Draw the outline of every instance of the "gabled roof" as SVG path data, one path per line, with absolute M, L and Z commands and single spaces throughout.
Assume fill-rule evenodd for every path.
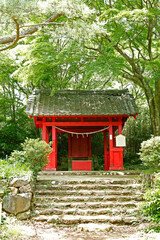
M 55 92 L 52 96 L 50 90 L 36 90 L 33 94 L 29 96 L 27 107 L 25 112 L 31 116 L 57 116 L 90 115 L 135 115 L 139 112 L 135 104 L 133 97 L 129 94 L 128 90 L 66 90 Z

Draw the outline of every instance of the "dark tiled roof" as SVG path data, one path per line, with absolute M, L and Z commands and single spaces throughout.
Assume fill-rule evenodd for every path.
M 133 97 L 129 94 L 128 90 L 67 90 L 59 91 L 51 95 L 49 90 L 36 90 L 33 94 L 29 96 L 27 107 L 25 112 L 29 115 L 34 116 L 51 116 L 58 115 L 56 116 L 75 115 L 134 115 L 138 113 L 138 110 L 135 104 Z

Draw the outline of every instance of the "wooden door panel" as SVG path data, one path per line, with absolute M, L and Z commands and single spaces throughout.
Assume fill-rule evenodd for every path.
M 91 157 L 91 138 L 90 136 L 86 136 L 78 135 L 80 136 L 75 135 L 71 136 L 70 134 L 69 141 L 70 141 L 69 146 L 69 157 L 78 157 L 76 158 L 81 157 L 79 158 L 84 157 Z

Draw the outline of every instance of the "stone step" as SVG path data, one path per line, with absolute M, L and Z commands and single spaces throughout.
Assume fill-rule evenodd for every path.
M 70 175 L 72 176 L 76 175 L 74 176 L 82 176 L 86 175 L 91 176 L 89 175 L 100 176 L 127 176 L 132 175 L 136 176 L 137 174 L 137 176 L 141 173 L 137 171 L 138 172 L 132 171 L 40 171 L 38 174 L 38 176 L 46 175 L 59 176 L 67 175 L 70 176 Z
M 63 179 L 64 180 L 56 179 L 57 178 L 52 179 L 48 178 L 49 179 L 43 178 L 45 179 L 39 178 L 38 177 L 37 184 L 42 184 L 49 185 L 47 184 L 56 185 L 60 185 L 58 184 L 64 185 L 69 184 L 67 185 L 82 184 L 86 185 L 93 184 L 99 184 L 103 185 L 110 184 L 134 184 L 138 183 L 138 179 L 121 178 L 109 179 L 103 179 L 105 178 L 99 179 L 94 179 L 96 178 L 90 179 L 83 179 L 85 180 L 79 179 L 80 180 L 76 179 L 75 180 L 65 179 L 67 180 Z
M 36 211 L 36 214 L 39 215 L 52 215 L 50 214 L 63 215 L 65 214 L 70 215 L 76 215 L 74 214 L 81 215 L 116 215 L 123 215 L 121 214 L 129 215 L 133 216 L 131 215 L 137 216 L 139 215 L 139 211 L 138 208 L 130 208 L 128 209 L 124 207 L 120 207 L 116 208 L 107 208 L 89 209 L 80 209 L 72 208 L 62 209 L 54 208 L 40 209 Z
M 56 172 L 58 171 L 50 172 L 43 171 L 38 174 L 35 190 L 34 200 L 36 217 L 34 217 L 34 221 L 39 221 L 64 225 L 85 224 L 106 224 L 110 225 L 115 224 L 121 225 L 126 224 L 126 225 L 135 224 L 141 221 L 138 208 L 140 200 L 142 202 L 142 187 L 138 173 L 128 171 L 90 172 Z
M 144 199 L 141 197 L 136 195 L 132 196 L 119 196 L 115 195 L 105 196 L 73 196 L 61 197 L 50 195 L 52 196 L 48 195 L 47 196 L 43 195 L 45 196 L 39 196 L 35 197 L 35 201 L 42 202 L 46 202 L 50 203 L 55 202 L 79 202 L 96 201 L 102 201 L 100 202 L 107 201 L 121 201 L 119 202 L 126 201 L 133 201 L 133 200 L 137 201 L 141 201 Z
M 93 190 L 98 189 L 96 190 L 109 189 L 117 189 L 121 190 L 126 189 L 141 189 L 142 185 L 140 184 L 127 184 L 123 185 L 119 184 L 99 184 L 101 185 L 95 184 L 89 184 L 91 185 L 85 184 L 77 184 L 73 185 L 67 184 L 63 185 L 59 184 L 55 185 L 41 185 L 36 184 L 36 189 L 39 190 L 45 189 L 56 190 L 67 190 L 84 189 Z
M 42 203 L 39 202 L 35 203 L 36 209 L 41 208 L 42 209 L 48 208 L 48 204 L 51 207 L 62 209 L 69 208 L 78 208 L 82 209 L 89 208 L 109 208 L 114 207 L 112 208 L 121 207 L 131 208 L 134 207 L 138 207 L 139 203 L 135 201 L 123 202 L 112 202 L 114 201 L 108 202 L 110 201 L 104 202 L 70 202 L 56 202 L 48 203 L 47 201 Z
M 74 215 L 66 215 L 62 216 L 56 215 L 49 216 L 43 215 L 39 215 L 41 216 L 34 217 L 35 222 L 36 221 L 52 223 L 62 224 L 66 225 L 70 225 L 82 223 L 104 223 L 119 224 L 128 225 L 135 224 L 139 221 L 141 221 L 142 220 L 135 217 L 125 216 L 110 216 L 104 215 L 92 216 Z
M 127 190 L 129 189 L 119 190 L 89 190 L 91 191 L 85 190 L 67 190 L 69 191 L 63 190 L 47 190 L 43 189 L 45 190 L 36 190 L 35 192 L 35 196 L 39 195 L 43 195 L 48 196 L 46 195 L 61 196 L 71 195 L 82 196 L 92 196 L 92 195 L 96 196 L 115 195 L 123 196 L 127 195 L 131 196 L 136 194 L 136 195 L 140 196 L 142 195 L 142 191 L 140 191 L 133 189 Z

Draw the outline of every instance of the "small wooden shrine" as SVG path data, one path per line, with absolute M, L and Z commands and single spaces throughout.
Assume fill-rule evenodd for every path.
M 128 90 L 71 90 L 58 91 L 52 95 L 50 90 L 35 90 L 35 92 L 29 97 L 26 112 L 29 116 L 34 118 L 36 128 L 42 128 L 42 134 L 43 140 L 49 143 L 49 139 L 51 136 L 53 150 L 49 157 L 49 162 L 45 169 L 46 170 L 57 170 L 57 133 L 68 133 L 68 157 L 72 159 L 72 170 L 82 171 L 84 170 L 88 171 L 92 170 L 92 164 L 91 139 L 91 135 L 95 133 L 102 132 L 104 133 L 104 170 L 123 170 L 123 147 L 124 141 L 122 133 L 122 129 L 126 120 L 130 116 L 136 117 L 138 110 L 135 104 L 133 97 L 129 94 Z M 121 142 L 121 135 L 123 144 L 118 147 L 116 146 L 116 142 Z M 119 136 L 116 141 L 115 134 L 117 130 Z

